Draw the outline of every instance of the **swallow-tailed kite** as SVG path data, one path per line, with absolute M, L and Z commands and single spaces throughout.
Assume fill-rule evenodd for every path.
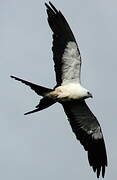
M 52 105 L 58 101 L 63 107 L 73 131 L 75 133 L 76 137 L 84 147 L 87 152 L 90 166 L 92 167 L 94 172 L 96 172 L 98 179 L 101 172 L 103 178 L 105 174 L 105 168 L 107 165 L 107 157 L 104 139 L 100 125 L 96 118 L 87 105 L 85 101 L 86 98 L 92 97 L 91 93 L 81 85 L 80 75 L 81 71 L 81 57 L 79 49 L 75 38 L 73 34 L 71 29 L 62 13 L 55 8 L 51 2 L 49 2 L 49 5 L 45 3 L 47 9 L 48 21 L 50 27 L 53 33 L 53 44 L 52 48 L 53 54 L 53 58 L 57 85 L 52 89 L 51 89 L 37 85 L 22 79 L 12 76 L 11 77 L 29 86 L 39 95 L 43 97 L 40 101 L 35 110 L 25 113 L 25 115 L 42 110 Z

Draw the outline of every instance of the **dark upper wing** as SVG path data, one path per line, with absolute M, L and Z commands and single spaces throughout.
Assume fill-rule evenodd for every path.
M 56 76 L 57 86 L 61 85 L 61 83 L 75 82 L 79 82 L 80 80 L 81 58 L 80 54 L 76 41 L 72 32 L 65 18 L 60 11 L 58 11 L 49 1 L 49 5 L 45 3 L 46 7 L 47 7 L 48 21 L 49 24 L 51 29 L 53 32 L 53 45 L 52 49 L 53 53 L 53 59 L 55 64 L 55 68 Z
M 46 93 L 50 92 L 51 90 L 51 89 L 37 85 L 25 80 L 19 78 L 14 76 L 11 76 L 11 78 L 15 78 L 14 79 L 23 83 L 28 86 L 37 93 L 37 94 L 42 96 Z
M 65 102 L 61 105 L 63 105 L 65 112 L 68 117 L 70 124 L 74 133 L 75 133 L 76 137 L 84 147 L 85 150 L 88 151 L 88 158 L 90 166 L 93 168 L 94 172 L 97 172 L 97 177 L 101 176 L 100 175 L 101 170 L 103 178 L 105 174 L 105 168 L 107 165 L 107 157 L 105 145 L 101 128 L 96 118 L 90 110 L 86 104 L 84 100 L 82 101 Z

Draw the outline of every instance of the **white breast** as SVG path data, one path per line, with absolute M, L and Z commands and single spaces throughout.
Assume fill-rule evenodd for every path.
M 60 86 L 54 89 L 56 90 L 50 93 L 51 97 L 55 99 L 55 98 L 63 100 L 76 99 L 80 99 L 80 98 L 85 96 L 87 92 L 88 91 L 84 88 L 78 83 L 71 83 L 67 84 Z

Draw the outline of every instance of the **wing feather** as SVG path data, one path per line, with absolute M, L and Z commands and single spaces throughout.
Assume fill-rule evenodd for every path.
M 84 147 L 88 154 L 88 158 L 89 162 L 90 165 L 97 174 L 98 179 L 100 175 L 100 172 L 102 172 L 102 177 L 104 177 L 105 173 L 105 168 L 107 165 L 107 157 L 104 139 L 103 136 L 100 125 L 96 118 L 90 110 L 86 104 L 84 100 L 83 101 L 79 101 L 65 102 L 61 104 L 63 105 L 66 115 L 68 116 L 69 122 L 71 126 L 74 133 L 75 133 L 76 137 Z
M 72 81 L 79 82 L 80 80 L 81 59 L 80 52 L 74 36 L 71 30 L 71 29 L 62 13 L 59 11 L 49 2 L 49 5 L 45 3 L 46 7 L 47 7 L 48 21 L 50 27 L 53 32 L 53 45 L 52 49 L 53 53 L 53 58 L 55 65 L 55 70 L 56 76 L 57 86 L 61 85 L 63 83 L 67 83 Z

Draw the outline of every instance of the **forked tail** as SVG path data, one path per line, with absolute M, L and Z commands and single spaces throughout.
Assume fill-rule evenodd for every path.
M 19 78 L 14 76 L 11 76 L 11 78 L 15 78 L 14 79 L 23 83 L 28 86 L 38 94 L 39 95 L 44 97 L 40 100 L 40 103 L 35 107 L 37 108 L 33 110 L 24 114 L 25 115 L 33 113 L 44 109 L 47 108 L 55 103 L 56 103 L 56 101 L 50 98 L 46 97 L 46 94 L 54 90 L 38 85 L 34 84 L 30 82 Z

